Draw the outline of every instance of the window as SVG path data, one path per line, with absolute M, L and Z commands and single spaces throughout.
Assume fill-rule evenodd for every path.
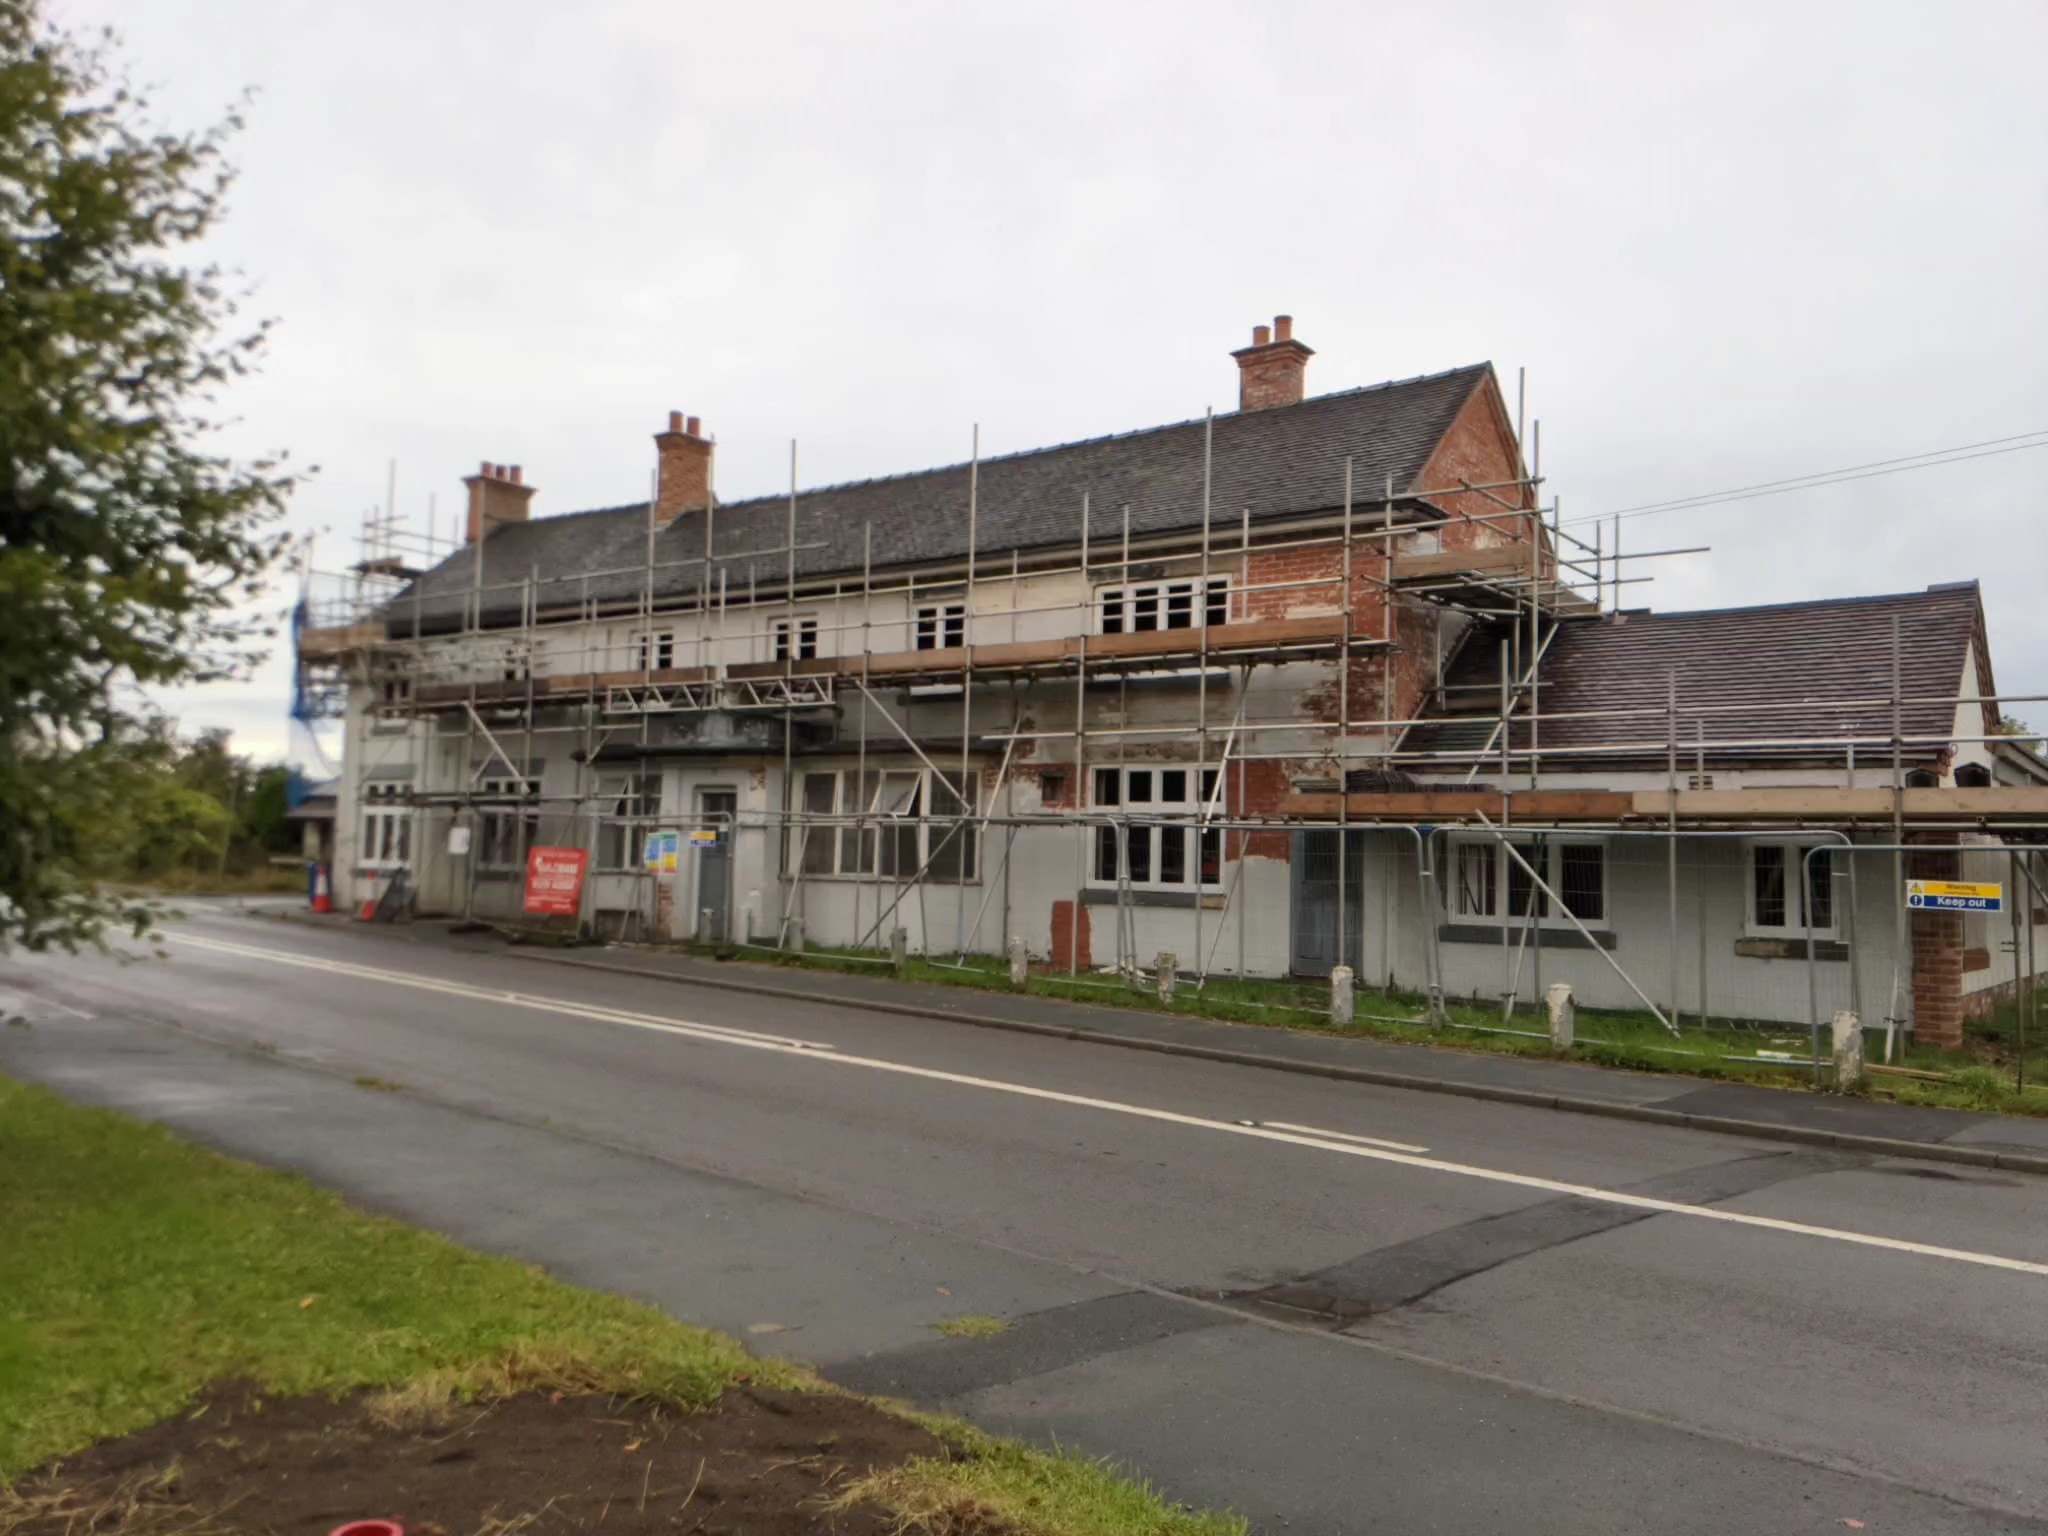
M 383 673 L 374 680 L 375 692 L 374 709 L 382 718 L 403 714 L 412 701 L 412 681 L 409 676 L 395 673 Z
M 600 817 L 597 844 L 597 867 L 604 870 L 636 870 L 641 868 L 646 837 L 654 830 L 661 806 L 661 781 L 659 773 L 634 776 L 610 776 L 600 781 L 598 807 Z
M 502 681 L 525 681 L 531 676 L 531 660 L 527 643 L 515 641 L 504 647 L 501 663 Z
M 1806 858 L 1811 846 L 1777 843 L 1749 844 L 1748 926 L 1753 933 L 1769 936 L 1804 936 L 1809 926 L 1805 887 L 1810 881 L 1812 930 L 1818 935 L 1831 935 L 1835 930 L 1833 857 Z
M 1217 770 L 1160 764 L 1095 769 L 1094 802 L 1097 810 L 1121 818 L 1114 824 L 1098 825 L 1092 869 L 1095 883 L 1158 890 L 1186 890 L 1221 887 L 1222 829 L 1193 824 L 1217 789 Z
M 804 818 L 792 832 L 793 863 L 807 876 L 867 875 L 906 880 L 923 870 L 935 881 L 977 879 L 979 828 L 968 819 L 979 815 L 980 772 L 970 767 L 963 798 L 957 772 L 938 773 L 919 767 L 907 769 L 834 769 L 806 771 L 801 780 L 799 806 Z
M 1212 576 L 1204 583 L 1201 577 L 1103 589 L 1098 596 L 1102 634 L 1137 633 L 1226 624 L 1229 619 L 1228 577 Z
M 410 781 L 380 781 L 367 784 L 363 788 L 362 836 L 357 863 L 361 866 L 372 868 L 396 868 L 409 864 L 412 811 L 405 803 L 412 789 Z
M 1591 927 L 1606 926 L 1605 844 L 1581 839 L 1514 839 L 1517 860 L 1498 839 L 1459 839 L 1452 842 L 1452 875 L 1446 896 L 1452 918 L 1460 920 L 1533 920 L 1540 926 L 1571 926 L 1572 917 Z M 1531 874 L 1532 867 L 1558 899 L 1554 902 Z
M 672 630 L 640 633 L 637 637 L 637 654 L 636 671 L 665 671 L 673 668 L 675 655 L 674 634 Z
M 965 604 L 954 603 L 918 607 L 916 618 L 915 647 L 918 651 L 962 646 L 965 642 Z
M 476 856 L 479 869 L 518 869 L 524 866 L 527 852 L 538 835 L 539 818 L 537 807 L 501 804 L 485 806 L 479 813 Z M 505 799 L 537 797 L 539 784 L 531 778 L 509 777 L 483 778 L 477 785 L 478 795 Z
M 771 629 L 774 645 L 774 660 L 786 662 L 792 659 L 792 625 L 794 634 L 794 660 L 812 660 L 818 655 L 818 619 L 814 616 L 803 616 L 793 620 L 786 618 L 774 620 Z
M 1046 808 L 1065 806 L 1068 802 L 1068 775 L 1063 771 L 1046 770 L 1041 772 L 1039 777 L 1041 805 Z

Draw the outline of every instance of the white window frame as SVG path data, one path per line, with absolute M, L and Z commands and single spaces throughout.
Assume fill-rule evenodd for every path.
M 951 809 L 934 810 L 933 771 L 920 764 L 870 763 L 863 795 L 861 767 L 816 767 L 799 771 L 795 807 L 799 816 L 846 818 L 845 823 L 817 826 L 799 818 L 785 847 L 785 866 L 806 880 L 868 878 L 904 880 L 920 872 L 938 851 L 939 860 L 926 877 L 941 884 L 963 879 L 971 885 L 980 881 L 981 769 L 969 767 L 965 803 L 969 824 L 953 832 Z M 945 773 L 949 806 L 957 770 Z M 852 823 L 854 817 L 870 818 L 864 826 Z
M 1198 575 L 1126 583 L 1097 589 L 1095 606 L 1098 634 L 1161 632 L 1204 627 L 1210 624 L 1230 622 L 1231 582 L 1227 575 L 1209 575 L 1205 602 L 1203 598 L 1204 578 Z M 1181 622 L 1174 622 L 1174 599 L 1186 599 Z
M 1816 847 L 1839 848 L 1838 844 L 1766 838 L 1745 842 L 1743 867 L 1745 935 L 1758 938 L 1803 939 L 1810 934 L 1805 922 L 1806 876 L 1802 866 L 1808 850 Z M 1758 883 L 1760 874 L 1758 852 L 1767 849 L 1781 851 L 1783 923 L 1767 923 L 1760 909 Z M 1815 940 L 1838 938 L 1841 918 L 1837 899 L 1846 888 L 1846 881 L 1838 878 L 1833 857 L 1811 861 L 1816 888 L 1826 878 L 1827 922 L 1816 922 L 1810 931 Z
M 1537 840 L 1523 835 L 1510 840 L 1561 900 L 1554 904 L 1530 881 L 1522 895 L 1535 909 L 1534 921 L 1538 928 L 1612 930 L 1614 894 L 1608 842 L 1595 836 L 1545 835 L 1539 860 Z M 1451 836 L 1443 894 L 1449 922 L 1524 925 L 1530 921 L 1528 906 L 1518 906 L 1515 887 L 1528 878 L 1498 838 L 1478 836 Z M 1562 908 L 1561 898 L 1566 894 L 1566 849 L 1593 849 L 1599 853 L 1600 909 L 1598 915 L 1577 914 L 1577 924 Z
M 501 682 L 518 682 L 530 680 L 532 674 L 532 649 L 530 643 L 524 640 L 512 640 L 503 645 L 500 657 Z
M 1097 820 L 1088 865 L 1090 886 L 1110 889 L 1127 884 L 1132 891 L 1179 892 L 1216 892 L 1223 889 L 1223 829 L 1197 827 L 1196 819 L 1219 782 L 1219 769 L 1192 763 L 1152 762 L 1092 767 L 1087 792 L 1095 816 L 1128 816 L 1133 819 L 1121 825 Z M 1166 775 L 1182 775 L 1180 794 L 1169 797 Z M 1204 879 L 1203 856 L 1205 849 L 1213 850 L 1213 876 Z M 1179 879 L 1165 876 L 1177 846 Z
M 366 869 L 397 869 L 410 865 L 414 816 L 412 808 L 405 803 L 413 788 L 409 780 L 373 780 L 363 785 L 360 821 L 362 830 L 356 865 Z
M 642 673 L 673 670 L 675 655 L 675 633 L 673 629 L 639 631 L 635 636 L 637 666 L 633 669 Z
M 600 818 L 597 829 L 595 867 L 601 872 L 637 872 L 643 868 L 646 837 L 657 828 L 662 808 L 662 775 L 658 772 L 604 775 L 599 781 L 597 811 Z
M 913 638 L 914 649 L 924 651 L 962 647 L 966 640 L 966 606 L 964 602 L 942 602 L 919 606 L 915 611 Z
M 820 653 L 819 639 L 820 621 L 816 614 L 774 618 L 771 627 L 771 651 L 773 660 L 780 662 L 814 660 Z M 792 628 L 795 636 L 794 656 L 790 643 Z
M 538 778 L 507 775 L 480 779 L 475 786 L 478 795 L 521 795 L 528 798 L 528 804 L 480 807 L 475 842 L 478 871 L 523 871 L 528 853 L 538 838 L 540 815 L 537 803 L 532 802 L 539 790 Z M 515 848 L 510 858 L 504 856 L 508 841 Z

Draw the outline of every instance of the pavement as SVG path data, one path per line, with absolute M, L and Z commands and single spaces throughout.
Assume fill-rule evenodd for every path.
M 814 1363 L 831 1379 L 962 1415 L 991 1429 L 1117 1458 L 1179 1499 L 1240 1509 L 1261 1532 L 2048 1532 L 2048 1469 L 2038 1424 L 2048 1365 L 2048 1179 L 1431 1092 L 1021 1031 L 967 1029 L 930 1017 L 551 963 L 361 929 L 334 932 L 205 908 L 167 933 L 168 960 L 18 956 L 0 964 L 0 1007 L 30 1027 L 0 1030 L 0 1071 L 153 1119 L 231 1153 L 298 1170 L 373 1207 Z M 934 1325 L 967 1313 L 1009 1322 L 994 1338 L 945 1338 Z

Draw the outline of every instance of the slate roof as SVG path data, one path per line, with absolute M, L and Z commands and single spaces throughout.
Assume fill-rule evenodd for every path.
M 1465 403 L 1492 373 L 1487 362 L 1445 372 L 1312 398 L 1291 406 L 1219 415 L 1214 420 L 1211 500 L 1218 537 L 1227 537 L 1246 507 L 1257 520 L 1341 506 L 1345 459 L 1351 455 L 1358 498 L 1377 495 L 1387 478 L 1408 491 Z M 1120 538 L 1126 502 L 1133 535 L 1200 530 L 1204 422 L 1195 420 L 984 460 L 979 465 L 976 547 L 985 558 L 1076 544 L 1083 492 L 1091 497 L 1091 538 Z M 860 573 L 864 525 L 872 524 L 875 569 L 952 561 L 968 553 L 968 465 L 963 463 L 916 473 L 805 490 L 797 498 L 797 543 L 799 577 Z M 587 595 L 600 600 L 631 600 L 643 590 L 647 506 L 644 502 L 500 526 L 484 541 L 484 587 L 540 576 L 540 606 L 578 602 L 590 572 Z M 718 505 L 714 547 L 721 555 L 783 546 L 789 497 L 783 494 Z M 464 547 L 419 579 L 419 600 L 425 625 L 457 615 L 474 579 L 475 551 Z M 702 554 L 702 522 L 687 513 L 654 536 L 656 564 Z M 731 588 L 744 591 L 751 570 L 764 586 L 784 580 L 785 555 L 723 562 Z M 657 597 L 693 593 L 700 567 L 656 572 Z M 485 612 L 517 612 L 519 593 L 487 593 Z M 395 622 L 414 610 L 410 587 L 387 610 Z
M 1682 766 L 1693 761 L 1685 745 L 1699 727 L 1687 709 L 1714 709 L 1703 718 L 1708 739 L 1738 744 L 1706 754 L 1709 763 L 1822 757 L 1840 763 L 1844 749 L 1769 748 L 1764 740 L 1806 737 L 1891 737 L 1893 619 L 1900 621 L 1902 696 L 1933 700 L 1902 710 L 1903 735 L 1946 739 L 1955 731 L 1955 704 L 1966 658 L 1982 633 L 1978 585 L 1973 581 L 1932 587 L 1922 592 L 1671 613 L 1638 612 L 1567 622 L 1553 640 L 1540 669 L 1539 710 L 1543 716 L 1587 710 L 1648 710 L 1628 719 L 1542 720 L 1538 742 L 1543 749 L 1660 744 L 1642 759 L 1616 754 L 1547 760 L 1557 771 L 1587 772 L 1644 761 L 1664 766 L 1669 676 L 1677 673 Z M 1448 697 L 1498 713 L 1498 632 L 1488 628 L 1473 632 L 1446 673 Z M 1486 735 L 1470 742 L 1471 724 L 1416 727 L 1403 749 L 1478 750 Z M 1743 705 L 1811 704 L 1812 709 L 1745 712 Z M 1907 747 L 1905 757 L 1923 761 L 1939 755 L 1939 746 Z M 1878 699 L 1875 705 L 1829 708 L 1830 701 Z M 1888 748 L 1861 748 L 1859 758 L 1888 758 Z M 1527 746 L 1527 726 L 1515 730 L 1514 746 Z M 1990 691 L 1987 658 L 1979 681 Z

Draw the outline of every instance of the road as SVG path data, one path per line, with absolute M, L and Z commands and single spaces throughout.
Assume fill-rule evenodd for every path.
M 170 930 L 163 958 L 16 957 L 0 965 L 0 1006 L 32 1027 L 0 1030 L 0 1070 L 152 1117 L 232 1152 L 300 1169 L 362 1202 L 807 1359 L 835 1380 L 956 1412 L 988 1427 L 1120 1458 L 1178 1498 L 1238 1508 L 1263 1532 L 1611 1532 L 2048 1531 L 2048 1179 L 1864 1157 L 1321 1079 L 573 969 L 509 953 L 461 954 L 380 933 L 323 931 L 208 908 Z M 941 1338 L 933 1325 L 958 1314 L 996 1314 L 1013 1327 L 992 1339 Z

